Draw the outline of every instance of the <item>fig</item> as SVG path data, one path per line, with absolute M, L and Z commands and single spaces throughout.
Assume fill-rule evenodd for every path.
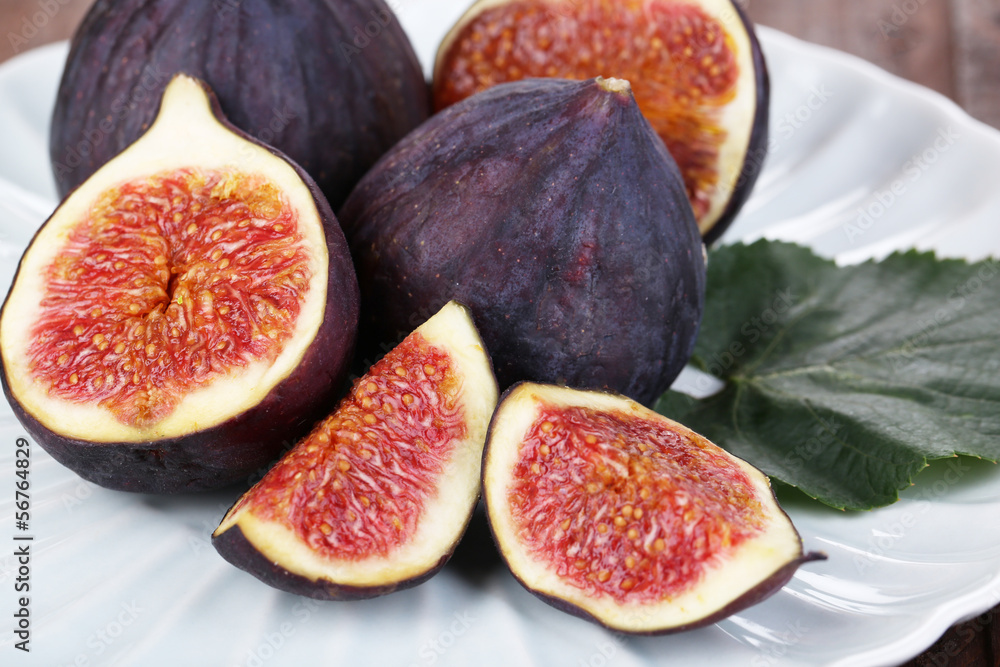
M 488 357 L 467 308 L 451 302 L 414 331 L 359 379 L 334 412 L 283 458 L 231 508 L 212 537 L 214 546 L 224 558 L 275 588 L 319 599 L 354 599 L 372 597 L 416 585 L 430 577 L 445 564 L 471 518 L 479 493 L 480 467 L 487 426 L 496 404 L 498 391 Z
M 392 10 L 381 0 L 97 0 L 75 33 L 59 89 L 51 126 L 50 155 L 60 195 L 64 195 L 88 178 L 94 171 L 140 136 L 152 122 L 160 95 L 172 74 L 181 72 L 205 80 L 217 96 L 228 119 L 240 129 L 287 154 L 315 179 L 336 212 L 354 185 L 379 156 L 428 116 L 430 108 L 429 88 L 410 43 Z
M 533 594 L 554 606 L 617 631 L 638 634 L 661 634 L 708 625 L 758 602 L 781 588 L 804 562 L 826 558 L 820 553 L 804 553 L 798 533 L 778 504 L 764 474 L 690 430 L 626 398 L 610 394 L 522 382 L 504 394 L 490 425 L 483 465 L 483 493 L 489 522 L 498 548 L 516 578 Z
M 401 141 L 363 178 L 339 214 L 355 259 L 362 295 L 362 339 L 389 341 L 413 327 L 413 320 L 454 298 L 470 306 L 493 360 L 501 388 L 520 380 L 555 382 L 588 388 L 608 388 L 647 403 L 661 395 L 688 360 L 701 319 L 705 279 L 703 245 L 678 172 L 665 147 L 638 110 L 627 81 L 600 78 L 584 82 L 540 79 L 499 85 L 440 112 Z
M 197 80 L 179 74 L 166 88 L 156 120 L 146 134 L 90 177 L 58 206 L 27 246 L 0 315 L 0 351 L 4 392 L 25 429 L 56 459 L 88 480 L 110 488 L 139 492 L 166 493 L 218 487 L 246 477 L 275 460 L 285 439 L 306 433 L 342 391 L 355 340 L 359 305 L 357 284 L 347 244 L 327 201 L 306 173 L 283 155 L 241 134 L 224 120 L 210 90 Z
M 768 142 L 769 83 L 765 60 L 751 23 L 737 3 L 726 0 L 479 0 L 467 11 L 442 42 L 437 55 L 433 85 L 433 103 L 438 110 L 498 83 L 539 76 L 581 79 L 610 74 L 631 80 L 640 107 L 681 168 L 687 192 L 706 242 L 715 241 L 730 224 L 749 195 L 762 165 Z

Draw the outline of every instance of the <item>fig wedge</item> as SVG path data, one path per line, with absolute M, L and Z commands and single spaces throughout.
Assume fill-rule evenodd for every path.
M 639 634 L 661 634 L 708 625 L 763 599 L 781 588 L 803 562 L 824 558 L 821 554 L 804 554 L 800 537 L 775 499 L 766 476 L 690 430 L 626 398 L 603 393 L 524 383 L 505 392 L 491 423 L 484 457 L 483 490 L 489 522 L 499 549 L 516 578 L 530 591 L 554 606 L 617 631 Z
M 479 494 L 479 473 L 487 426 L 496 403 L 498 391 L 488 357 L 467 309 L 451 302 L 406 338 L 354 384 L 351 392 L 336 409 L 235 504 L 213 534 L 213 544 L 224 558 L 275 588 L 319 599 L 352 599 L 372 597 L 419 584 L 437 572 L 449 558 L 470 519 Z
M 587 78 L 610 75 L 631 80 L 641 111 L 665 143 L 682 171 L 691 204 L 706 242 L 713 242 L 728 227 L 752 191 L 768 147 L 769 80 L 764 56 L 751 23 L 737 3 L 728 0 L 481 0 L 473 4 L 442 42 L 438 52 L 433 81 L 433 102 L 438 110 L 498 83 L 533 77 Z
M 148 132 L 69 195 L 33 238 L 23 256 L 0 316 L 0 350 L 3 390 L 24 427 L 54 458 L 96 484 L 128 491 L 166 493 L 218 487 L 245 478 L 274 461 L 286 440 L 306 433 L 340 392 L 356 337 L 359 291 L 345 239 L 325 198 L 305 172 L 287 158 L 229 126 L 207 86 L 190 77 L 178 76 L 167 86 L 156 120 Z

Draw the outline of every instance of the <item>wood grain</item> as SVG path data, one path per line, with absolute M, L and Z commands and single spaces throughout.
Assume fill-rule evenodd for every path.
M 955 40 L 955 67 L 954 76 L 958 102 L 973 116 L 995 127 L 1000 128 L 1000 0 L 952 0 L 953 25 L 956 33 L 960 38 Z
M 903 667 L 997 667 L 1000 663 L 1000 626 L 997 622 L 1000 606 L 982 615 L 953 627 L 927 651 L 909 662 Z
M 741 0 L 754 22 L 776 28 L 795 36 L 857 55 L 895 74 L 928 87 L 954 99 L 973 116 L 1000 129 L 1000 0 Z M 0 0 L 0 63 L 24 51 L 69 37 L 93 0 Z M 1000 605 L 983 615 L 954 627 L 922 655 L 907 663 L 907 667 L 1000 667 Z
M 806 40 L 840 49 L 861 57 L 895 74 L 938 91 L 956 101 L 973 116 L 1000 129 L 1000 0 L 807 0 L 747 0 L 745 6 L 753 21 L 779 29 Z
M 751 0 L 747 8 L 750 16 L 756 22 L 779 29 L 806 40 L 840 49 L 861 57 L 897 75 L 918 82 L 953 98 L 955 91 L 952 69 L 952 34 L 948 0 L 811 0 L 807 2 L 783 0 Z
M 68 38 L 80 21 L 93 0 L 0 0 L 0 62 L 8 59 L 29 49 Z

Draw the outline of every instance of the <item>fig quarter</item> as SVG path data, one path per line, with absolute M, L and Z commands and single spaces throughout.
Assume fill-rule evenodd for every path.
M 690 430 L 626 398 L 606 393 L 522 382 L 504 394 L 491 422 L 483 465 L 484 498 L 490 525 L 499 549 L 515 577 L 530 591 L 554 606 L 617 631 L 636 634 L 661 634 L 708 625 L 762 600 L 782 587 L 802 563 L 825 558 L 822 554 L 804 552 L 798 533 L 775 499 L 765 475 Z

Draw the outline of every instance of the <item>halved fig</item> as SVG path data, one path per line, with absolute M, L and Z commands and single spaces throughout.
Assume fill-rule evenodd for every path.
M 342 387 L 355 340 L 358 314 L 358 288 L 346 241 L 323 195 L 304 171 L 277 152 L 241 134 L 224 120 L 212 93 L 199 81 L 179 75 L 166 88 L 156 120 L 148 132 L 69 195 L 33 238 L 23 257 L 0 316 L 0 352 L 4 392 L 25 428 L 55 458 L 85 478 L 109 488 L 143 492 L 174 492 L 218 487 L 243 478 L 274 461 L 287 439 L 303 434 L 326 412 Z
M 676 165 L 637 107 L 628 80 L 599 78 L 587 81 L 536 79 L 504 84 L 478 94 L 435 115 L 395 146 L 357 185 L 339 215 L 355 259 L 362 296 L 362 341 L 393 341 L 413 327 L 413 314 L 430 312 L 452 298 L 469 305 L 493 359 L 501 388 L 523 379 L 615 391 L 650 404 L 666 390 L 689 359 L 702 316 L 705 282 L 704 248 Z
M 554 606 L 618 631 L 639 634 L 659 634 L 711 624 L 769 596 L 783 586 L 802 562 L 825 558 L 822 554 L 804 554 L 800 537 L 776 500 L 765 475 L 688 429 L 622 396 L 526 383 L 515 386 L 503 396 L 490 426 L 483 466 L 484 497 L 490 524 L 500 551 L 516 578 L 530 591 Z
M 212 537 L 214 545 L 224 558 L 275 588 L 319 599 L 352 599 L 372 597 L 419 584 L 437 572 L 449 558 L 470 519 L 478 497 L 481 459 L 489 419 L 496 405 L 498 391 L 488 357 L 467 309 L 452 301 L 413 332 L 364 375 L 338 407 L 231 508 Z
M 766 152 L 769 84 L 764 58 L 751 23 L 733 0 L 479 0 L 467 11 L 442 42 L 437 55 L 433 85 L 434 105 L 438 110 L 498 83 L 532 77 L 588 78 L 611 75 L 631 80 L 639 106 L 679 164 L 703 237 L 710 243 L 721 235 L 749 196 Z

